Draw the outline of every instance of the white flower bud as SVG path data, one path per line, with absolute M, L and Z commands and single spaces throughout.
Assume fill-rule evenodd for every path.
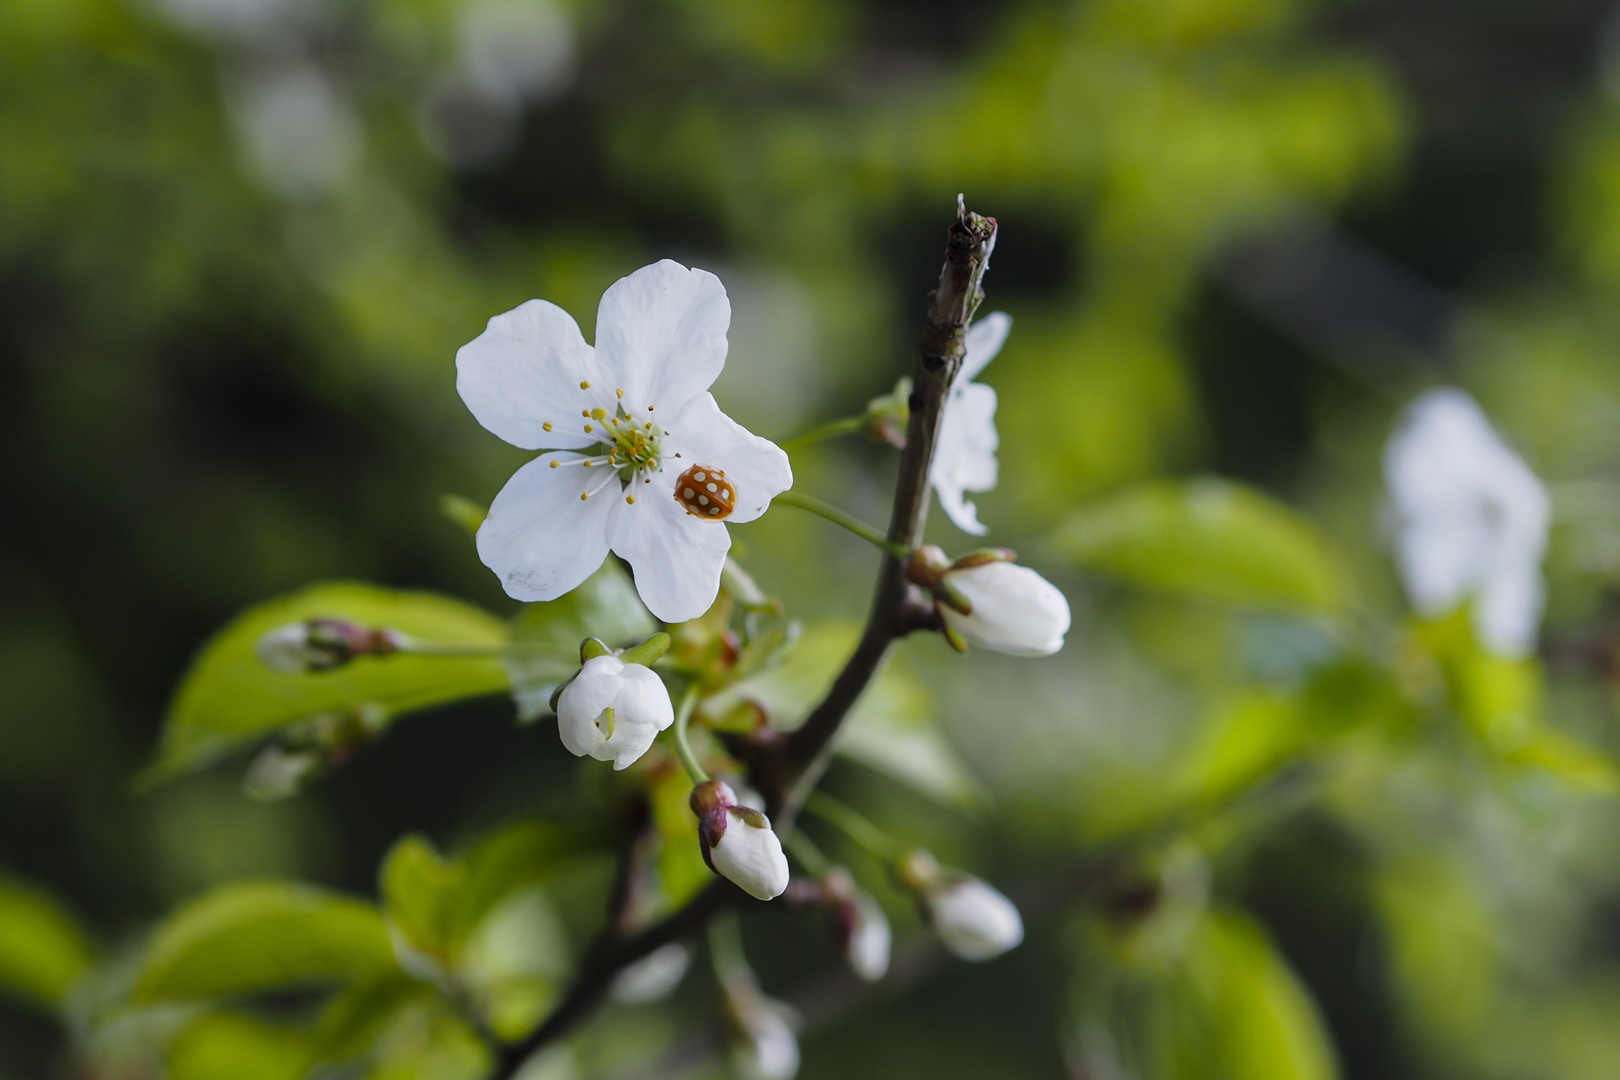
M 886 916 L 881 907 L 870 894 L 859 892 L 854 899 L 856 915 L 844 948 L 845 956 L 852 971 L 865 982 L 875 982 L 883 978 L 889 967 L 892 943 L 892 931 Z
M 655 1002 L 665 999 L 674 991 L 686 974 L 690 960 L 690 950 L 682 943 L 672 941 L 624 969 L 614 980 L 611 991 L 614 1001 L 623 1004 L 639 1004 Z
M 943 585 L 966 601 L 971 612 L 964 614 L 943 601 L 937 606 L 948 628 L 971 644 L 1015 656 L 1046 656 L 1060 651 L 1071 621 L 1070 610 L 1064 595 L 1035 571 L 1008 561 L 990 561 L 944 572 Z
M 922 892 L 919 898 L 928 921 L 947 949 L 961 959 L 971 961 L 988 960 L 1017 946 L 1023 940 L 1023 925 L 1018 909 L 1004 895 L 977 878 L 965 875 L 948 877 Z
M 558 696 L 557 709 L 561 741 L 572 754 L 613 762 L 616 770 L 624 769 L 638 759 L 652 744 L 658 733 L 673 724 L 674 711 L 667 689 L 661 679 L 648 668 L 610 655 L 590 659 Z
M 866 982 L 876 982 L 886 974 L 889 965 L 892 945 L 892 931 L 885 913 L 874 897 L 857 886 L 848 871 L 841 867 L 833 867 L 824 876 L 820 884 L 823 903 L 831 912 L 846 961 L 857 976 Z
M 754 809 L 738 806 L 735 794 L 729 786 L 719 781 L 710 780 L 694 788 L 691 798 L 692 809 L 699 819 L 699 829 L 704 857 L 710 867 L 758 899 L 771 900 L 786 890 L 790 876 L 789 866 L 780 842 L 765 815 Z
M 265 633 L 256 643 L 255 652 L 261 663 L 274 670 L 294 674 L 328 671 L 344 665 L 363 655 L 386 656 L 398 650 L 402 640 L 397 633 L 384 629 L 369 629 L 341 619 L 317 618 L 279 626 Z
M 733 1061 L 738 1074 L 746 1080 L 792 1080 L 799 1070 L 800 1054 L 798 1043 L 785 1006 L 769 998 L 760 997 L 734 1012 L 737 1023 L 732 1042 Z

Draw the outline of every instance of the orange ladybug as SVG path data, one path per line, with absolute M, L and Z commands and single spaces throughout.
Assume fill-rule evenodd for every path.
M 699 464 L 692 466 L 680 475 L 675 486 L 674 497 L 688 513 L 706 520 L 722 520 L 734 512 L 736 501 L 736 490 L 722 471 L 711 466 Z

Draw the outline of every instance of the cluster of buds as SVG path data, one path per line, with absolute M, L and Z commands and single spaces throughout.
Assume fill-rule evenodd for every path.
M 695 786 L 690 797 L 690 805 L 699 822 L 699 833 L 703 857 L 709 867 L 758 899 L 769 900 L 781 895 L 787 888 L 790 875 L 788 863 L 781 844 L 765 815 L 758 810 L 738 804 L 736 793 L 725 782 L 709 780 Z
M 657 634 L 631 649 L 615 652 L 596 638 L 587 639 L 581 646 L 581 669 L 553 693 L 551 704 L 557 715 L 561 741 L 571 753 L 613 763 L 615 770 L 622 770 L 640 758 L 650 748 L 657 735 L 674 723 L 674 708 L 663 680 L 648 667 L 667 651 L 671 640 L 667 634 Z
M 999 548 L 977 550 L 950 561 L 940 548 L 930 545 L 915 550 L 906 566 L 908 580 L 928 591 L 933 597 L 941 631 L 954 648 L 964 652 L 969 644 L 1016 656 L 1047 656 L 1060 650 L 1072 620 L 1065 596 L 1035 571 L 1017 564 L 1015 552 Z
M 405 640 L 398 632 L 385 628 L 367 628 L 346 620 L 331 618 L 315 618 L 280 626 L 268 631 L 258 640 L 255 650 L 260 662 L 274 670 L 294 674 L 329 671 L 343 666 L 362 656 L 387 656 L 400 650 Z
M 1000 955 L 1017 946 L 1023 939 L 1023 923 L 1017 907 L 1001 893 L 973 875 L 942 868 L 931 854 L 919 849 L 906 854 L 898 862 L 897 875 L 901 883 L 914 894 L 922 917 L 952 954 L 966 961 L 984 961 Z

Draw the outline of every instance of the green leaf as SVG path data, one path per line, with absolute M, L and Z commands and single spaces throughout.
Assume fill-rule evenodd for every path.
M 552 691 L 578 669 L 580 644 L 586 637 L 594 637 L 613 647 L 622 647 L 638 643 L 658 630 L 658 625 L 642 603 L 629 577 L 611 559 L 576 589 L 554 601 L 527 604 L 511 623 L 512 639 L 522 648 L 508 660 L 507 666 L 520 720 L 529 722 L 548 714 Z
M 371 905 L 316 888 L 277 882 L 251 882 L 224 886 L 181 908 L 160 927 L 135 978 L 132 1000 L 139 1003 L 200 998 L 295 984 L 333 983 L 394 968 L 395 958 L 381 916 Z
M 88 968 L 93 960 L 92 950 L 73 919 L 47 898 L 18 884 L 0 881 L 0 988 L 51 1009 L 57 1007 L 66 992 Z
M 1338 1073 L 1335 1055 L 1311 996 L 1253 921 L 1233 913 L 1211 912 L 1190 962 L 1192 979 L 1207 1003 L 1215 1036 L 1216 1075 L 1253 1080 L 1334 1080 Z
M 408 836 L 397 843 L 385 859 L 381 873 L 381 889 L 389 922 L 410 946 L 449 972 L 459 966 L 462 948 L 495 908 L 516 892 L 551 880 L 589 840 L 578 829 L 568 833 L 549 823 L 529 822 L 508 826 L 491 835 L 461 859 L 444 859 L 424 837 Z
M 483 1080 L 490 1068 L 489 1054 L 483 1043 L 465 1023 L 453 1014 L 442 1000 L 422 998 L 407 1004 L 384 1026 L 375 1048 L 368 1080 Z
M 1072 514 L 1052 535 L 1053 546 L 1084 568 L 1119 578 L 1145 588 L 1184 597 L 1282 611 L 1332 614 L 1341 609 L 1345 591 L 1338 564 L 1324 535 L 1309 519 L 1251 489 L 1222 480 L 1203 479 L 1190 482 L 1156 481 L 1137 486 Z
M 286 726 L 319 714 L 375 709 L 390 718 L 437 704 L 502 691 L 508 684 L 505 670 L 497 657 L 430 657 L 406 655 L 361 658 L 333 671 L 294 674 L 272 670 L 259 661 L 254 648 L 267 630 L 314 617 L 340 617 L 363 625 L 390 627 L 427 642 L 497 648 L 507 644 L 507 630 L 498 619 L 476 607 L 434 594 L 397 591 L 359 583 L 340 582 L 312 586 L 294 595 L 255 606 L 229 625 L 204 647 L 181 683 L 171 707 L 152 778 L 161 779 L 204 764 Z
M 203 1016 L 180 1033 L 171 1046 L 168 1059 L 169 1080 L 302 1080 L 310 1065 L 310 1039 L 305 1034 L 235 1013 L 215 1013 Z

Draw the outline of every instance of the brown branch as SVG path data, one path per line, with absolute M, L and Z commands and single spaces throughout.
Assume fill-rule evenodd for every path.
M 959 195 L 956 221 L 951 225 L 939 285 L 931 295 L 918 353 L 907 435 L 888 533 L 889 538 L 912 548 L 920 544 L 925 521 L 931 465 L 946 397 L 964 358 L 964 334 L 983 296 L 981 283 L 996 238 L 996 220 L 967 212 Z M 827 694 L 801 727 L 784 740 L 768 744 L 750 760 L 750 778 L 765 795 L 774 826 L 783 835 L 790 831 L 805 797 L 819 780 L 832 756 L 835 734 L 896 640 L 915 630 L 933 626 L 932 605 L 905 578 L 905 568 L 897 557 L 885 555 L 862 640 Z M 539 1028 L 501 1052 L 491 1080 L 510 1080 L 529 1057 L 573 1028 L 600 1003 L 621 971 L 665 944 L 696 932 L 716 913 L 746 896 L 727 880 L 716 880 L 692 901 L 662 921 L 628 937 L 615 932 L 614 917 L 589 948 L 570 987 Z

